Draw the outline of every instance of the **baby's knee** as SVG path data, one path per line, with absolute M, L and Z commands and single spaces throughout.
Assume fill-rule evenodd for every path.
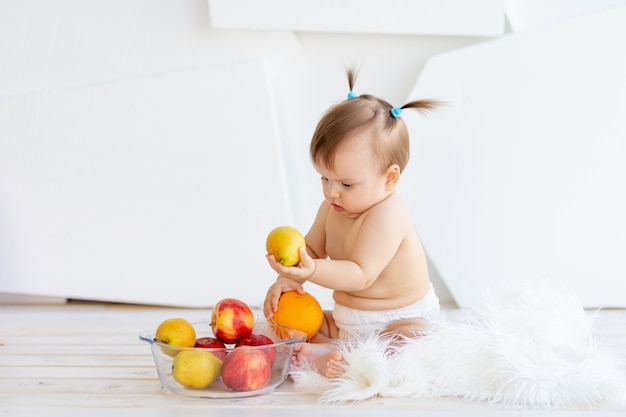
M 430 327 L 430 323 L 427 319 L 419 318 L 414 318 L 410 319 L 405 319 L 397 321 L 389 325 L 382 333 L 384 334 L 404 336 L 409 338 L 420 337 L 427 333 Z

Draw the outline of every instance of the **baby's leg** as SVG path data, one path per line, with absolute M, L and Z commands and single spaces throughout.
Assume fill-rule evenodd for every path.
M 319 335 L 311 341 L 313 342 L 301 347 L 299 354 L 301 358 L 307 360 L 312 363 L 317 371 L 322 375 L 328 378 L 340 377 L 345 371 L 346 361 L 331 339 L 321 335 Z M 429 328 L 429 324 L 428 320 L 420 318 L 415 318 L 411 319 L 405 319 L 394 322 L 385 328 L 380 334 L 391 338 L 394 344 L 400 343 L 409 339 L 417 338 L 425 335 Z
M 413 318 L 411 319 L 403 319 L 392 323 L 384 329 L 381 333 L 383 335 L 398 339 L 417 338 L 423 336 L 428 332 L 430 325 L 427 319 L 419 318 Z
M 332 316 L 332 311 L 324 310 L 323 313 L 323 319 L 322 324 L 316 336 L 312 340 L 312 342 L 315 342 L 317 338 L 321 335 L 326 337 L 326 341 L 332 339 L 337 339 L 339 331 Z

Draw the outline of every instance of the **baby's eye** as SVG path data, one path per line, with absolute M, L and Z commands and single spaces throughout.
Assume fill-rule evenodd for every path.
M 345 188 L 351 188 L 353 185 L 354 184 L 346 183 L 342 183 L 342 186 Z
M 321 177 L 322 182 L 326 182 L 327 183 L 328 182 L 328 178 L 325 177 Z

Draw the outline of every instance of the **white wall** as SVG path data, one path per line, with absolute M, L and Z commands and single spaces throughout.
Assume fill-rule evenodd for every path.
M 0 176 L 0 292 L 145 303 L 206 305 L 223 296 L 236 296 L 258 304 L 274 275 L 264 262 L 264 239 L 272 224 L 291 223 L 305 232 L 322 195 L 307 156 L 308 140 L 321 111 L 347 94 L 344 67 L 355 62 L 364 66 L 358 87 L 384 96 L 397 103 L 405 99 L 426 59 L 432 54 L 477 42 L 483 38 L 462 37 L 310 33 L 211 29 L 207 1 L 107 1 L 0 1 L 0 117 Z M 216 141 L 232 140 L 242 129 L 251 144 L 238 145 L 242 153 L 263 138 L 258 134 L 277 126 L 277 149 L 257 152 L 260 170 L 284 173 L 288 193 L 281 183 L 246 171 L 245 161 L 234 157 L 230 172 L 215 173 L 201 163 L 198 152 L 210 152 Z M 233 93 L 212 99 L 211 106 L 222 101 L 241 124 L 215 125 L 218 135 L 207 134 L 198 123 L 185 117 L 199 117 L 207 104 L 200 95 L 181 95 L 179 90 L 191 72 L 217 76 L 217 84 L 229 83 Z M 220 76 L 246 77 L 241 61 L 265 62 L 264 77 L 253 64 L 248 79 L 266 79 L 267 85 L 249 86 Z M 211 181 L 232 182 L 229 198 L 213 201 Z M 143 140 L 160 140 L 171 154 L 141 152 Z M 154 117 L 172 119 L 167 135 L 149 125 Z M 252 205 L 240 196 L 256 192 L 269 197 Z M 234 230 L 231 237 L 211 235 L 226 222 Z M 260 108 L 259 95 L 268 86 L 270 104 Z M 248 181 L 232 181 L 237 171 L 249 174 Z M 190 137 L 199 142 L 206 134 L 209 146 L 189 144 Z M 329 300 L 328 292 L 311 290 L 323 300 Z M 179 142 L 181 151 L 195 154 L 172 156 Z M 252 242 L 225 250 L 239 239 Z M 94 163 L 109 171 L 93 174 Z M 168 203 L 184 197 L 184 207 Z M 162 110 L 155 109 L 158 100 L 168 105 Z M 208 92 L 220 92 L 209 81 Z M 191 161 L 201 164 L 189 171 Z M 68 152 L 74 152 L 73 162 L 68 160 Z M 246 90 L 252 100 L 245 104 Z M 247 217 L 261 220 L 250 224 Z M 286 211 L 281 208 L 287 194 Z M 180 216 L 173 224 L 167 219 Z M 446 287 L 440 285 L 444 300 Z M 166 102 L 169 93 L 174 103 Z
M 440 26 L 450 27 L 448 34 L 436 33 L 426 24 L 398 33 L 391 18 L 386 29 L 376 22 L 376 34 L 360 27 L 290 28 L 272 27 L 217 29 L 211 24 L 208 0 L 140 0 L 120 1 L 0 0 L 0 292 L 116 301 L 200 306 L 213 304 L 220 296 L 233 296 L 258 304 L 274 276 L 263 260 L 265 231 L 275 224 L 290 223 L 306 232 L 321 198 L 318 178 L 308 159 L 308 141 L 322 111 L 348 94 L 343 68 L 354 63 L 362 67 L 356 91 L 379 95 L 398 105 L 407 100 L 430 57 L 484 43 L 504 35 L 504 3 L 520 8 L 517 1 L 476 0 L 464 13 L 449 0 L 447 10 L 436 6 L 439 1 L 418 1 L 419 7 L 437 9 Z M 166 192 L 149 194 L 128 184 L 125 177 L 82 194 L 89 185 L 90 166 L 81 166 L 77 173 L 82 181 L 70 182 L 71 172 L 57 178 L 44 170 L 64 162 L 69 143 L 81 143 L 86 138 L 98 139 L 88 152 L 93 158 L 108 135 L 137 150 L 151 117 L 170 120 L 169 129 L 149 129 L 151 137 L 171 146 L 182 139 L 193 161 L 202 161 L 197 152 L 218 152 L 221 141 L 237 138 L 265 144 L 253 162 L 242 162 L 236 153 L 250 150 L 244 143 L 228 153 L 228 172 L 200 164 L 190 172 L 187 155 L 161 154 L 158 160 L 142 159 L 155 170 L 140 171 L 137 178 L 146 181 L 160 172 L 157 162 L 182 175 L 160 178 L 170 182 Z M 102 190 L 109 192 L 110 208 L 128 205 L 129 194 L 137 199 L 132 218 L 123 212 L 117 217 L 133 236 L 129 243 L 122 232 L 113 233 L 87 212 L 78 210 L 76 206 L 102 207 Z M 213 122 L 214 129 L 188 120 L 220 102 L 229 103 L 223 117 L 232 117 L 228 123 Z M 211 99 L 199 94 L 181 94 L 180 87 L 191 73 L 201 73 Z M 41 194 L 44 184 L 47 197 L 65 192 L 76 210 L 63 211 L 63 201 L 57 201 L 55 222 Z M 110 128 L 104 137 L 89 129 L 90 122 L 77 129 L 76 120 L 115 124 L 120 115 L 126 116 L 119 129 Z M 236 173 L 249 175 L 230 189 L 225 186 L 218 201 L 212 195 L 211 179 L 228 184 Z M 455 301 L 433 266 L 433 281 L 443 301 Z M 161 228 L 160 217 L 184 215 L 183 227 Z M 182 189 L 187 191 L 184 208 L 162 207 Z M 60 121 L 51 117 L 69 97 L 71 114 Z M 134 107 L 160 108 L 135 119 L 127 115 Z M 308 287 L 325 305 L 331 300 L 327 290 Z M 45 164 L 31 157 L 44 143 L 48 150 Z M 532 12 L 515 20 L 524 30 L 532 26 Z M 111 167 L 125 159 L 110 149 L 105 152 Z M 92 101 L 106 96 L 121 103 L 94 107 Z M 233 234 L 221 231 L 217 237 L 213 231 L 224 224 L 228 215 Z M 158 235 L 150 226 L 163 229 L 167 245 L 158 245 Z M 395 0 L 393 10 L 402 14 L 410 4 Z M 248 68 L 253 87 L 238 81 Z M 413 190 L 402 190 L 410 204 L 417 205 Z M 250 204 L 245 195 L 259 191 L 258 204 Z M 378 1 L 369 0 L 363 9 L 375 12 Z M 136 207 L 152 211 L 141 228 L 136 225 L 146 219 Z M 212 95 L 223 83 L 229 86 L 220 96 Z M 273 24 L 298 21 L 286 15 Z M 132 253 L 122 259 L 119 254 L 120 245 Z M 267 0 L 266 7 L 280 7 L 280 1 Z M 163 98 L 150 97 L 151 89 L 161 91 Z M 175 126 L 181 126 L 184 138 L 176 137 Z M 201 141 L 204 136 L 208 140 L 199 147 L 187 141 Z M 171 242 L 184 240 L 190 251 Z M 541 23 L 563 16 L 553 13 Z M 171 96 L 167 107 L 156 105 Z M 142 256 L 132 257 L 133 244 Z M 125 175 L 130 175 L 133 165 L 127 163 Z M 319 7 L 329 7 L 333 2 L 319 2 Z M 376 12 L 360 19 L 377 19 Z M 466 21 L 483 23 L 468 28 Z M 85 235 L 85 224 L 95 232 Z M 82 213 L 82 223 L 76 221 L 76 213 Z M 149 156 L 136 153 L 136 161 Z M 232 0 L 233 7 L 246 3 Z M 407 124 L 419 123 L 409 116 Z
M 626 69 L 626 56 L 621 53 L 626 45 L 626 6 L 621 6 L 533 30 L 510 34 L 488 42 L 433 57 L 421 73 L 414 95 L 435 90 L 449 101 L 449 105 L 426 120 L 412 125 L 413 144 L 421 150 L 406 173 L 404 184 L 421 191 L 411 206 L 432 261 L 443 277 L 459 305 L 470 306 L 481 302 L 484 289 L 494 285 L 536 286 L 538 282 L 547 283 L 577 295 L 583 305 L 589 307 L 626 307 L 626 216 L 626 165 L 626 128 L 622 122 L 626 109 L 626 85 L 623 80 Z

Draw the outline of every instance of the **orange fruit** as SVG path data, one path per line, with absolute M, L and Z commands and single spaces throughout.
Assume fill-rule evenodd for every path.
M 306 247 L 305 239 L 299 231 L 293 227 L 289 226 L 279 226 L 272 230 L 268 235 L 266 241 L 267 254 L 273 254 L 278 262 L 279 262 L 284 266 L 293 266 L 298 264 L 300 260 L 299 251 L 301 247 Z
M 321 306 L 315 297 L 308 293 L 301 294 L 295 291 L 289 291 L 282 294 L 279 300 L 278 309 L 273 314 L 271 321 L 282 326 L 301 331 L 307 334 L 307 340 L 313 338 L 319 330 L 323 321 L 323 311 Z M 281 329 L 277 327 L 276 331 L 279 337 L 285 340 L 285 335 L 281 334 Z

